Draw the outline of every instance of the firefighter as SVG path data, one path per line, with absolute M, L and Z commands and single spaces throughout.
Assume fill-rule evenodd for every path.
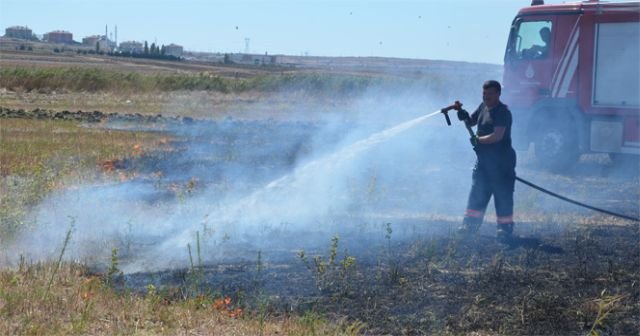
M 514 226 L 513 217 L 513 198 L 515 179 L 516 154 L 511 144 L 511 135 L 512 115 L 507 106 L 500 101 L 501 89 L 500 82 L 490 79 L 483 84 L 483 101 L 471 115 L 460 106 L 459 102 L 454 105 L 457 112 L 458 119 L 465 122 L 468 127 L 477 126 L 477 132 L 469 139 L 476 153 L 477 158 L 472 175 L 472 184 L 462 225 L 458 231 L 463 234 L 471 234 L 477 232 L 482 222 L 489 200 L 493 195 L 497 220 L 497 237 L 500 242 L 507 243 L 511 240 Z
M 523 50 L 523 58 L 530 59 L 539 59 L 546 58 L 549 52 L 551 35 L 551 31 L 549 27 L 544 27 L 539 30 L 540 38 L 545 45 L 533 45 L 531 48 Z

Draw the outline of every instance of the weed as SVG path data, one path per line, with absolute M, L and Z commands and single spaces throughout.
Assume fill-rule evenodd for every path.
M 302 326 L 304 331 L 305 335 L 317 335 L 321 325 L 326 322 L 323 316 L 313 311 L 306 311 L 298 320 Z
M 337 257 L 339 242 L 339 236 L 335 235 L 331 240 L 328 259 L 325 261 L 324 257 L 320 255 L 314 256 L 312 265 L 309 261 L 304 250 L 302 250 L 298 253 L 298 257 L 303 263 L 312 273 L 315 279 L 316 285 L 321 292 L 325 292 L 339 296 L 346 296 L 350 294 L 351 290 L 351 281 L 355 271 L 356 263 L 356 258 L 346 253 L 341 262 L 337 263 Z
M 597 306 L 597 313 L 594 321 L 588 335 L 593 336 L 599 336 L 600 334 L 598 328 L 604 327 L 604 323 L 612 311 L 617 308 L 619 303 L 625 298 L 625 296 L 619 295 L 607 295 L 604 289 L 599 296 L 601 297 L 593 301 Z
M 70 217 L 71 221 L 70 228 L 67 230 L 62 248 L 57 261 L 55 265 L 54 264 L 54 269 L 49 279 L 47 286 L 43 296 L 43 299 L 47 297 L 48 293 L 49 293 L 55 277 L 61 266 L 64 253 L 70 241 L 75 222 L 75 218 Z
M 457 250 L 458 244 L 458 240 L 454 238 L 450 237 L 449 241 L 448 242 L 446 250 L 446 254 L 443 260 L 442 259 L 443 266 L 454 266 L 455 261 L 455 257 Z
M 433 270 L 433 264 L 435 261 L 437 249 L 437 240 L 433 238 L 431 238 L 426 248 L 424 257 L 424 261 L 427 272 L 427 275 L 432 276 Z
M 502 277 L 502 273 L 503 275 L 505 260 L 504 262 L 504 255 L 502 251 L 501 251 L 497 253 L 497 254 L 493 256 L 491 261 L 487 270 L 489 278 L 496 280 Z
M 257 312 L 256 316 L 258 320 L 258 327 L 259 335 L 264 335 L 267 320 L 269 317 L 269 302 L 262 289 L 263 283 L 262 277 L 264 270 L 264 263 L 262 257 L 262 252 L 258 251 L 256 263 L 255 274 L 253 284 L 255 291 L 255 298 L 257 306 Z
M 386 253 L 387 255 L 388 273 L 388 277 L 389 283 L 394 284 L 398 283 L 401 278 L 401 268 L 396 256 L 394 254 L 392 248 L 392 235 L 393 231 L 391 223 L 385 223 L 385 238 L 387 241 L 387 249 Z
M 122 273 L 119 268 L 118 249 L 116 248 L 112 248 L 111 259 L 110 265 L 107 271 L 107 275 L 105 281 L 107 286 L 113 286 L 115 282 L 116 278 L 121 277 Z
M 261 287 L 263 283 L 263 279 L 262 278 L 265 266 L 264 263 L 262 256 L 262 252 L 258 251 L 255 270 L 254 281 L 253 279 L 254 286 L 256 289 Z
M 197 269 L 194 263 L 191 247 L 191 244 L 187 244 L 187 248 L 189 257 L 190 265 L 190 271 L 189 275 L 191 286 L 191 291 L 192 295 L 197 295 L 200 291 L 200 286 L 204 277 L 203 272 L 202 262 L 200 249 L 199 236 L 199 232 L 197 232 L 197 245 L 196 249 L 197 257 Z
M 364 329 L 366 328 L 367 324 L 361 321 L 357 320 L 347 325 L 346 330 L 345 328 L 346 335 L 353 336 L 357 335 L 361 335 Z

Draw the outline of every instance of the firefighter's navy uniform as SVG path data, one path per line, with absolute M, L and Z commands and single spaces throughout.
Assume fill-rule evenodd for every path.
M 477 125 L 477 136 L 484 136 L 493 133 L 496 126 L 506 128 L 503 138 L 498 142 L 491 144 L 477 144 L 474 148 L 477 155 L 477 160 L 473 170 L 472 179 L 472 185 L 462 226 L 474 232 L 482 223 L 486 208 L 491 197 L 493 194 L 498 226 L 498 233 L 511 235 L 513 228 L 513 197 L 515 178 L 516 155 L 511 143 L 511 135 L 512 115 L 507 106 L 500 102 L 496 107 L 489 109 L 483 102 L 471 115 L 467 123 L 471 126 Z

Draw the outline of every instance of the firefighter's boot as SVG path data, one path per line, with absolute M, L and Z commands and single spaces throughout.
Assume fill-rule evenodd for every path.
M 479 229 L 481 224 L 482 224 L 482 219 L 480 218 L 465 217 L 461 226 L 457 228 L 457 233 L 462 236 L 470 236 L 476 234 Z
M 512 223 L 508 223 L 510 224 L 497 224 L 497 228 L 496 235 L 497 241 L 504 244 L 510 244 L 513 240 L 513 230 L 514 224 Z

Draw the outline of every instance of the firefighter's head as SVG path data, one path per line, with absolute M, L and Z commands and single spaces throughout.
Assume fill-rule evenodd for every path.
M 489 80 L 483 83 L 483 101 L 486 106 L 490 108 L 497 106 L 500 101 L 499 99 L 501 94 L 501 85 L 498 81 L 494 80 Z
M 548 45 L 550 41 L 551 33 L 550 29 L 548 27 L 544 27 L 540 29 L 539 33 L 542 40 L 547 45 Z

